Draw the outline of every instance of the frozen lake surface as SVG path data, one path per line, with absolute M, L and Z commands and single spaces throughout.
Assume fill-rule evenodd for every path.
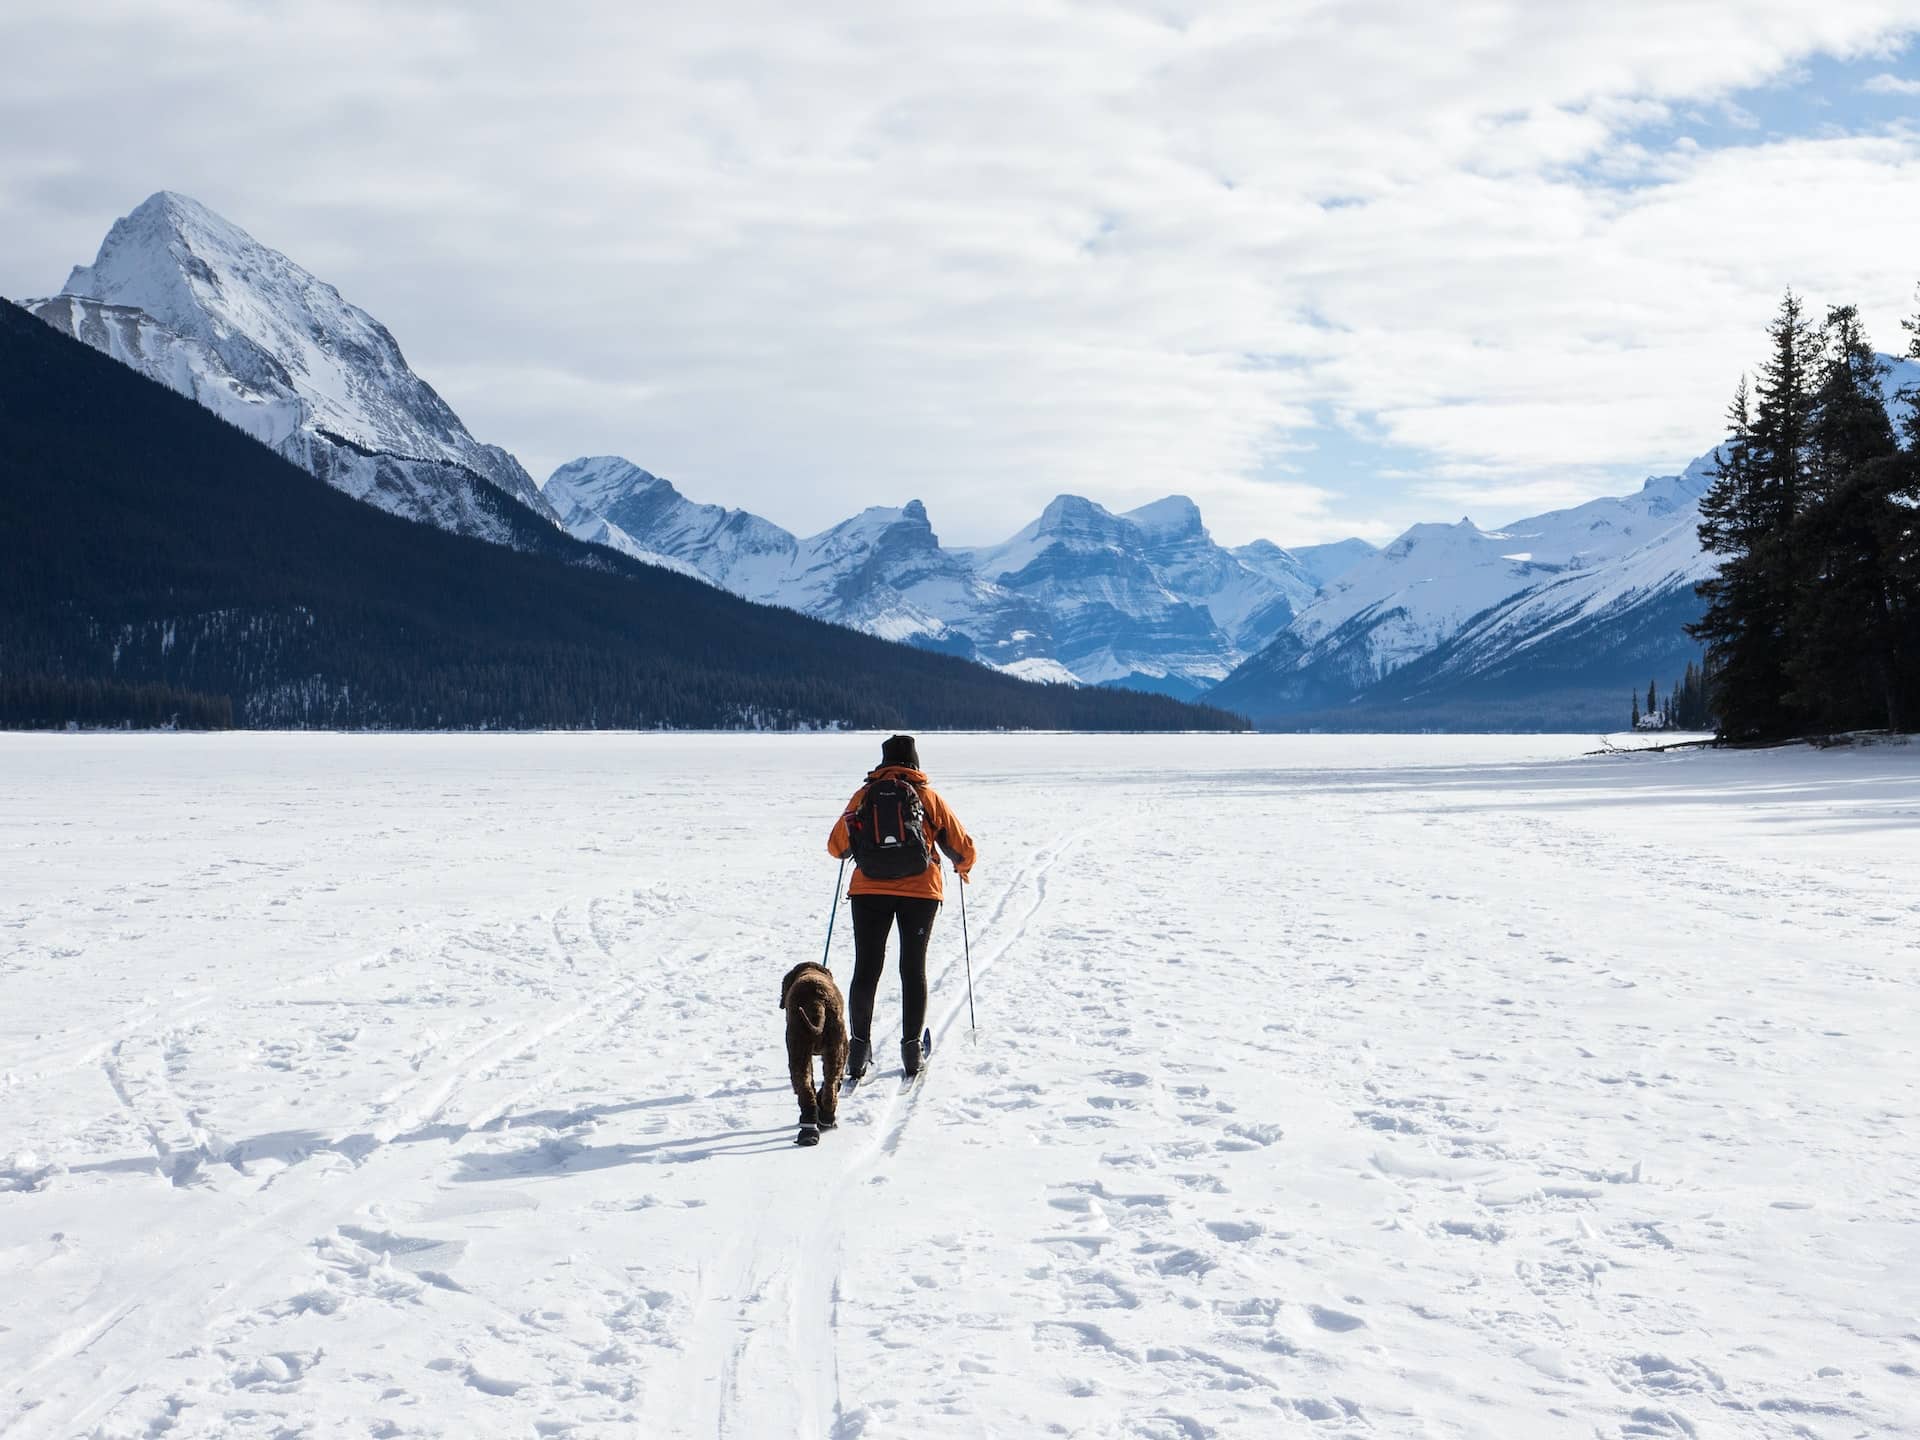
M 776 985 L 789 965 L 819 955 L 835 873 L 823 837 L 878 748 L 873 736 L 233 736 L 0 736 L 0 1433 L 22 1440 L 158 1436 L 1000 1437 L 1419 1436 L 1875 1437 L 1920 1434 L 1920 747 L 1586 757 L 1592 737 L 922 737 L 922 757 L 982 849 L 968 900 L 980 1033 L 969 1036 L 958 913 L 950 898 L 931 952 L 936 1059 L 917 1090 L 897 1086 L 898 981 L 881 984 L 879 1067 L 817 1150 L 795 1149 Z M 843 911 L 834 969 L 852 969 Z

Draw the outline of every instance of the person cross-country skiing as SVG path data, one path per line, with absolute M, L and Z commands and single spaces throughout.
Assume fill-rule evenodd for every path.
M 836 858 L 853 857 L 857 869 L 849 890 L 856 963 L 850 989 L 848 1077 L 859 1080 L 870 1062 L 870 1025 L 890 929 L 898 922 L 902 996 L 902 1064 L 907 1077 L 920 1070 L 927 1001 L 926 959 L 932 927 L 944 894 L 937 847 L 951 859 L 962 882 L 966 884 L 975 860 L 975 844 L 956 815 L 927 781 L 913 736 L 895 735 L 883 741 L 881 762 L 846 804 L 829 837 L 827 851 Z

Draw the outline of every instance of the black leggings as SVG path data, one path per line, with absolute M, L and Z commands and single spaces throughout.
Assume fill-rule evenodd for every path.
M 850 898 L 851 917 L 855 947 L 855 966 L 850 991 L 850 1034 L 871 1040 L 870 1029 L 877 988 L 883 970 L 888 935 L 897 917 L 899 926 L 903 1038 L 918 1039 L 925 1024 L 927 1000 L 926 960 L 931 930 L 941 902 L 937 899 L 861 893 Z

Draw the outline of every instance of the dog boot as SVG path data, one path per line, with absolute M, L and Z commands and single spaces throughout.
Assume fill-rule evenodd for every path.
M 837 1093 L 823 1082 L 816 1094 L 816 1100 L 819 1118 L 819 1127 L 823 1130 L 837 1128 Z
M 795 1144 L 802 1146 L 818 1146 L 821 1137 L 819 1125 L 814 1123 L 802 1123 L 795 1138 Z
M 846 1077 L 849 1082 L 856 1082 L 863 1077 L 870 1064 L 870 1044 L 868 1040 L 858 1037 L 850 1037 L 846 1070 Z

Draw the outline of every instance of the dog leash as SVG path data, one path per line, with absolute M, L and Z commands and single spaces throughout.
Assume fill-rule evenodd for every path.
M 975 1021 L 973 988 L 970 959 L 970 939 L 968 935 L 966 901 L 967 880 L 956 872 L 956 877 L 959 881 L 963 930 L 963 948 L 965 956 L 970 1035 L 977 1038 L 977 1025 Z
M 836 918 L 841 886 L 847 861 L 846 857 L 842 857 L 829 913 L 829 925 L 827 931 L 826 943 L 823 949 L 822 967 L 831 970 L 828 961 L 834 924 Z

